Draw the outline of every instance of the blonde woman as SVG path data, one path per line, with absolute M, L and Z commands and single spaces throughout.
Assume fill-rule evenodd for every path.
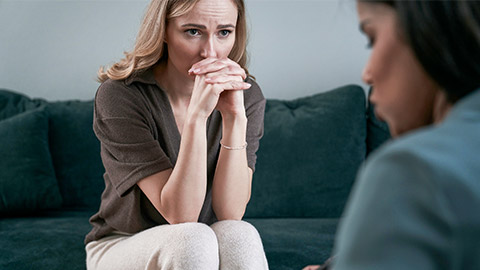
M 101 143 L 101 155 L 106 171 L 104 177 L 106 185 L 99 210 L 90 220 L 93 227 L 86 239 L 87 269 L 269 269 L 259 234 L 253 226 L 241 220 L 250 197 L 252 176 L 256 160 L 256 154 L 263 131 L 263 119 L 265 100 L 258 85 L 250 78 L 247 70 L 245 10 L 243 0 L 153 0 L 150 4 L 137 37 L 135 47 L 123 59 L 106 70 L 99 70 L 100 85 L 95 99 L 94 130 Z

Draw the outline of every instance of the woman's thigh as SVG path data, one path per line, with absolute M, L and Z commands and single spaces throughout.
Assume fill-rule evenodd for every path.
M 159 269 L 218 269 L 219 262 L 218 247 L 218 243 L 215 234 L 211 228 L 204 224 L 198 223 L 184 223 L 182 224 L 157 226 L 133 235 L 115 234 L 90 243 L 86 245 L 87 259 L 87 269 L 91 270 L 126 269 L 144 269 L 148 270 Z

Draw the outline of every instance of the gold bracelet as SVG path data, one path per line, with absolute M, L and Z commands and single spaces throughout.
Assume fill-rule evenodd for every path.
M 246 149 L 246 148 L 248 144 L 246 141 L 245 144 L 241 146 L 230 146 L 224 145 L 220 140 L 220 145 L 224 148 L 228 150 L 241 150 Z

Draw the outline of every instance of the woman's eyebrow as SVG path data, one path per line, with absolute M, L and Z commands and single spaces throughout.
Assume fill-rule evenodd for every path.
M 183 27 L 191 27 L 201 29 L 206 29 L 206 26 L 204 25 L 191 23 L 187 23 L 187 24 L 180 25 Z M 234 28 L 236 27 L 232 24 L 222 24 L 217 26 L 217 29 Z
M 219 25 L 218 24 L 217 29 L 232 28 L 235 28 L 235 26 L 231 24 L 225 24 L 221 25 Z
M 206 26 L 204 25 L 189 23 L 185 24 L 183 24 L 182 27 L 192 27 L 202 29 L 206 29 Z

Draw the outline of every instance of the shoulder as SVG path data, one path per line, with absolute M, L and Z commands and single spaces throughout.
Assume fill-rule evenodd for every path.
M 380 148 L 369 157 L 360 170 L 355 188 L 357 199 L 361 201 L 370 200 L 366 197 L 376 198 L 369 202 L 374 204 L 376 200 L 381 197 L 394 205 L 406 205 L 415 203 L 424 207 L 433 205 L 442 206 L 442 211 L 450 211 L 447 198 L 449 181 L 453 180 L 449 175 L 455 177 L 455 171 L 449 166 L 443 165 L 455 159 L 449 153 L 448 146 L 441 133 L 436 127 L 427 127 L 390 141 Z M 384 207 L 380 205 L 376 207 Z
M 123 99 L 127 97 L 130 98 L 135 96 L 135 92 L 132 86 L 126 84 L 124 80 L 114 80 L 108 79 L 101 83 L 96 93 L 95 99 L 97 103 L 107 103 L 111 100 L 119 100 Z
M 108 79 L 100 85 L 96 93 L 95 100 L 95 110 L 97 115 L 101 115 L 105 117 L 123 115 L 128 111 L 137 110 L 141 108 L 143 103 L 143 96 L 138 89 L 131 85 L 126 84 L 124 80 L 114 80 Z
M 386 144 L 375 152 L 367 159 L 359 172 L 359 176 L 357 180 L 356 187 L 359 193 L 373 193 L 365 196 L 377 196 L 380 194 L 390 194 L 389 196 L 419 195 L 408 192 L 409 189 L 415 189 L 419 193 L 425 192 L 425 193 L 437 194 L 439 190 L 437 165 L 432 159 L 431 149 L 427 146 L 418 142 L 423 141 L 423 136 L 415 136 L 405 138 L 401 138 L 387 142 Z M 407 193 L 401 194 L 406 191 Z
M 480 144 L 474 142 L 478 140 L 472 138 L 468 131 L 457 126 L 453 129 L 451 125 L 442 124 L 438 126 L 431 126 L 419 129 L 408 134 L 402 137 L 391 141 L 382 147 L 368 159 L 368 163 L 371 167 L 378 163 L 395 163 L 395 167 L 404 168 L 408 167 L 410 172 L 415 168 L 421 169 L 423 173 L 428 173 L 438 181 L 440 185 L 447 180 L 446 175 L 453 177 L 457 177 L 461 175 L 461 170 L 469 170 L 476 167 L 470 160 L 472 159 L 476 149 L 480 149 Z
M 461 128 L 457 125 L 442 125 L 425 128 L 390 142 L 373 154 L 367 161 L 359 176 L 359 180 L 365 188 L 380 188 L 386 190 L 383 192 L 394 192 L 401 190 L 407 195 L 431 196 L 431 202 L 437 201 L 443 206 L 443 210 L 447 211 L 456 216 L 455 220 L 459 222 L 480 222 L 480 218 L 474 221 L 467 210 L 480 207 L 480 184 L 477 178 L 480 173 L 480 160 L 476 157 L 480 147 L 479 140 L 472 137 L 467 130 Z
M 438 177 L 440 166 L 435 162 L 438 149 L 432 142 L 433 132 L 428 128 L 390 141 L 386 143 L 380 148 L 368 157 L 359 172 L 356 187 L 359 193 L 372 193 L 390 194 L 394 193 L 401 196 L 408 195 L 416 195 L 408 192 L 409 189 L 416 189 L 419 193 L 426 192 L 438 195 L 443 181 Z M 401 194 L 406 191 L 407 193 Z
M 424 256 L 426 264 L 437 257 L 429 251 L 447 247 L 451 240 L 451 236 L 466 235 L 471 238 L 478 234 L 478 230 L 465 232 L 464 227 L 477 228 L 480 224 L 480 218 L 474 213 L 480 206 L 480 184 L 476 184 L 480 169 L 474 169 L 474 164 L 465 160 L 457 149 L 467 145 L 473 146 L 472 151 L 479 148 L 471 140 L 463 141 L 461 134 L 463 130 L 454 131 L 446 125 L 424 128 L 387 143 L 368 158 L 361 170 L 351 195 L 339 233 L 337 248 L 340 269 L 354 269 L 340 266 L 354 266 L 353 255 L 356 259 L 361 258 L 368 266 L 390 265 L 400 257 L 401 252 L 408 252 L 414 249 L 419 251 L 418 256 Z M 445 234 L 446 228 L 454 234 Z M 423 262 L 418 260 L 410 262 L 414 264 Z M 382 267 L 372 267 L 368 269 L 382 269 Z M 368 234 L 367 231 L 375 231 L 375 234 Z M 424 269 L 424 266 L 411 268 Z M 368 250 L 362 248 L 369 245 Z M 424 249 L 417 249 L 422 245 Z M 385 256 L 379 256 L 383 252 Z M 377 260 L 383 257 L 382 261 Z M 389 245 L 384 245 L 388 241 Z
M 400 169 L 407 167 L 411 169 L 417 167 L 421 167 L 424 171 L 430 168 L 429 163 L 433 163 L 429 160 L 433 149 L 422 142 L 426 141 L 428 142 L 431 136 L 423 132 L 421 133 L 411 134 L 404 137 L 391 140 L 386 143 L 369 157 L 365 162 L 364 171 L 372 171 L 383 170 L 384 165 L 389 168 L 393 167 Z

